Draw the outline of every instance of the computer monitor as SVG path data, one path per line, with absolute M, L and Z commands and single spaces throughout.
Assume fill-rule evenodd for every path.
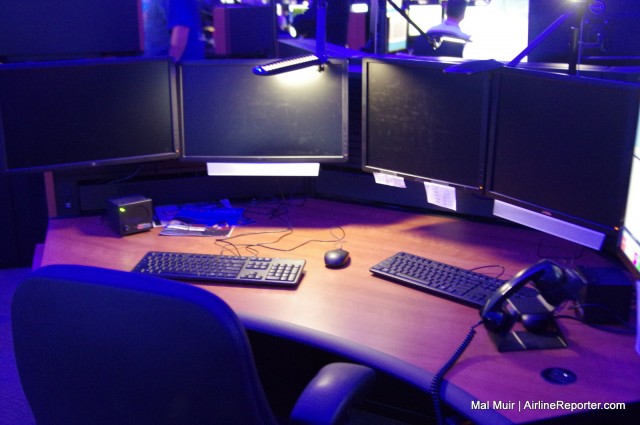
M 63 2 L 34 0 L 0 0 L 0 62 L 16 62 L 30 60 L 57 60 L 90 57 L 102 57 L 106 55 L 136 55 L 142 51 L 142 17 L 140 0 L 67 0 Z
M 315 67 L 267 77 L 254 75 L 252 69 L 265 61 L 244 59 L 240 60 L 218 60 L 183 62 L 179 67 L 183 132 L 183 156 L 185 160 L 213 163 L 239 163 L 262 162 L 274 163 L 293 162 L 338 162 L 346 160 L 348 149 L 348 60 L 330 60 L 321 72 Z
M 387 27 L 386 42 L 387 42 L 386 51 L 390 53 L 406 50 L 408 46 L 408 36 L 409 26 L 407 20 L 392 6 L 387 3 L 386 10 Z M 387 0 L 392 1 L 400 7 L 402 7 L 402 2 L 398 0 Z
M 442 183 L 478 193 L 483 191 L 488 132 L 490 97 L 490 72 L 467 75 L 444 73 L 444 69 L 452 65 L 442 62 L 402 58 L 364 58 L 363 63 L 363 126 L 363 167 L 365 171 L 391 174 L 412 180 Z
M 640 131 L 637 131 L 634 153 L 632 161 L 632 167 L 623 226 L 619 236 L 617 248 L 619 255 L 627 267 L 634 275 L 636 279 L 640 279 Z
M 5 171 L 44 171 L 67 167 L 84 167 L 178 158 L 179 137 L 174 66 L 170 59 L 111 59 L 12 64 L 0 66 L 0 164 Z
M 594 249 L 601 249 L 611 241 L 622 224 L 631 167 L 632 152 L 637 129 L 640 98 L 640 86 L 613 81 L 509 68 L 504 68 L 495 74 L 492 135 L 490 139 L 489 168 L 487 194 L 495 199 L 493 214 Z

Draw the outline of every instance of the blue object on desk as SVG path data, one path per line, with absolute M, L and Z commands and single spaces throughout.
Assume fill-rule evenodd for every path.
M 213 225 L 221 223 L 225 223 L 231 225 L 236 225 L 241 221 L 244 210 L 237 208 L 205 208 L 201 209 L 197 208 L 185 208 L 180 210 L 174 219 L 194 224 L 198 224 Z

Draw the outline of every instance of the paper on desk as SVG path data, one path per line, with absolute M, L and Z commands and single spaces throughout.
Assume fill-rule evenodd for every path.
M 160 235 L 167 236 L 194 236 L 219 237 L 221 238 L 230 236 L 234 227 L 229 225 L 221 224 L 217 224 L 210 226 L 199 224 L 188 223 L 178 220 L 171 220 L 160 233 Z
M 438 206 L 456 211 L 457 209 L 455 188 L 450 186 L 429 182 L 425 182 L 424 184 L 427 196 L 427 202 Z

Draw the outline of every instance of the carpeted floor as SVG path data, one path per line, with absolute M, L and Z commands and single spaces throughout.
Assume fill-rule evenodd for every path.
M 12 345 L 11 333 L 10 312 L 11 299 L 14 291 L 19 282 L 30 272 L 30 269 L 0 269 L 0 425 L 35 425 L 34 420 L 21 388 L 16 368 Z

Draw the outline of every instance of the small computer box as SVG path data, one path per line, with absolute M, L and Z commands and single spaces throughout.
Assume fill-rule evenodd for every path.
M 631 308 L 631 300 L 633 293 L 632 279 L 622 270 L 615 267 L 578 267 L 578 271 L 583 277 L 586 283 L 582 289 L 577 299 L 578 315 L 584 322 L 594 324 L 615 324 L 626 323 L 629 319 Z
M 122 236 L 138 233 L 150 230 L 153 226 L 153 213 L 152 200 L 146 197 L 136 195 L 127 197 L 108 199 L 108 207 L 107 216 L 110 227 L 118 234 Z

